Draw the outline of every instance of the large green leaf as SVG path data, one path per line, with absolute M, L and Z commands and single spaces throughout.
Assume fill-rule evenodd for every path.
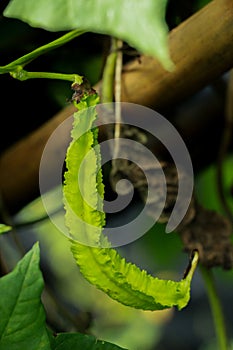
M 79 349 L 87 350 L 118 350 L 123 349 L 113 344 L 104 341 L 98 340 L 97 341 L 95 337 L 89 335 L 85 335 L 76 333 L 71 334 L 73 333 L 68 334 L 62 333 L 64 334 L 59 334 L 55 339 L 54 346 L 53 350 L 81 350 Z
M 12 272 L 0 279 L 0 350 L 30 350 L 34 349 L 39 350 L 50 350 L 50 343 L 45 324 L 45 314 L 43 306 L 40 299 L 43 286 L 43 282 L 42 275 L 39 269 L 39 249 L 38 244 L 35 244 L 31 251 L 27 253 Z
M 17 265 L 13 271 L 0 279 L 0 350 L 71 350 L 69 349 L 77 350 L 81 349 L 86 350 L 118 350 L 122 349 L 113 344 L 96 339 L 95 337 L 78 333 L 64 333 L 54 337 L 46 330 L 45 315 L 43 306 L 41 302 L 41 293 L 44 285 L 42 275 L 39 266 L 39 247 L 36 243 L 34 246 Z
M 35 1 L 29 0 L 11 0 L 4 12 L 5 16 L 20 19 L 28 23 L 32 26 L 54 31 L 77 29 L 93 32 L 111 35 L 120 38 L 139 51 L 143 53 L 157 57 L 166 69 L 171 69 L 173 65 L 168 54 L 167 35 L 168 29 L 165 20 L 165 13 L 167 0 L 148 0 L 144 1 L 126 0 L 120 0 L 116 1 L 108 0 L 78 0 L 74 1 L 54 0 L 39 0 Z

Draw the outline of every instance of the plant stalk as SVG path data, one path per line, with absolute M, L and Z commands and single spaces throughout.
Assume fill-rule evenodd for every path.
M 123 57 L 122 50 L 123 44 L 122 40 L 118 39 L 116 43 L 117 47 L 117 55 L 115 73 L 115 102 L 117 102 L 115 108 L 115 124 L 114 137 L 115 141 L 114 152 L 114 158 L 118 158 L 120 149 L 119 143 L 118 139 L 120 138 L 122 121 L 121 120 L 121 103 L 120 105 L 121 99 L 121 81 L 122 71 Z
M 228 346 L 226 330 L 224 319 L 224 317 L 221 305 L 214 281 L 214 279 L 213 274 L 211 270 L 201 266 L 200 268 L 203 280 L 204 280 L 207 294 L 208 296 L 210 307 L 212 312 L 216 335 L 219 346 L 219 350 L 227 350 Z
M 115 72 L 117 56 L 117 39 L 113 38 L 111 38 L 111 47 L 109 55 L 107 57 L 106 62 L 104 68 L 102 79 L 102 83 L 101 100 L 102 103 L 109 103 L 113 102 L 114 94 L 114 90 Z
M 0 66 L 0 74 L 8 73 L 16 70 L 19 66 L 23 67 L 30 62 L 43 54 L 44 54 L 52 50 L 61 46 L 79 36 L 86 32 L 78 30 L 74 30 L 69 32 L 57 39 L 36 49 L 29 53 L 4 66 Z
M 29 72 L 23 69 L 20 69 L 20 68 L 15 71 L 10 72 L 10 74 L 12 77 L 21 81 L 25 81 L 25 80 L 38 78 L 55 79 L 64 80 L 78 83 L 79 84 L 83 83 L 82 82 L 82 77 L 76 74 L 64 74 L 60 73 L 44 72 Z

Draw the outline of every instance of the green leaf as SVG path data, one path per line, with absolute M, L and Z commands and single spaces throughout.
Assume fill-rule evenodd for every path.
M 127 0 L 120 0 L 116 1 L 108 0 L 79 0 L 75 1 L 53 0 L 48 1 L 44 0 L 33 1 L 29 0 L 11 0 L 4 12 L 5 16 L 21 19 L 32 26 L 54 31 L 77 29 L 114 36 L 125 41 L 140 52 L 157 57 L 163 66 L 170 71 L 174 67 L 169 56 L 167 38 L 168 28 L 165 21 L 165 15 L 167 0 L 149 0 L 143 1 Z
M 102 210 L 103 206 L 103 196 L 104 192 L 101 173 L 98 169 L 101 157 L 99 148 L 92 149 L 97 143 L 97 129 L 92 127 L 97 116 L 95 106 L 89 107 L 88 98 L 77 105 L 79 111 L 75 113 L 72 134 L 72 140 L 68 149 L 66 159 L 67 170 L 65 174 L 64 195 L 64 201 L 66 213 L 66 224 L 70 232 L 72 245 L 71 250 L 83 276 L 91 283 L 114 299 L 126 305 L 145 310 L 158 310 L 176 306 L 180 309 L 186 306 L 190 298 L 190 285 L 195 268 L 197 264 L 198 256 L 197 251 L 194 255 L 189 272 L 186 277 L 179 282 L 159 279 L 150 275 L 133 264 L 126 262 L 115 250 L 110 248 L 110 244 L 103 239 L 102 229 L 105 223 L 105 216 Z M 83 164 L 83 174 L 80 179 L 80 169 Z
M 12 227 L 4 224 L 0 224 L 0 234 L 1 234 L 11 231 Z
M 98 340 L 93 336 L 80 334 L 76 333 L 71 333 L 69 334 L 59 334 L 55 339 L 53 350 L 81 350 L 79 349 L 88 350 L 117 350 L 124 349 L 112 344 L 104 341 Z
M 64 333 L 54 337 L 46 330 L 45 315 L 43 306 L 41 302 L 41 293 L 44 285 L 42 275 L 39 266 L 39 245 L 35 244 L 34 246 L 17 265 L 13 271 L 0 279 L 0 313 L 1 317 L 0 322 L 0 350 L 61 350 L 79 349 L 90 350 L 113 350 L 122 349 L 117 346 L 110 343 L 98 340 L 95 337 L 78 333 Z
M 43 287 L 43 282 L 42 275 L 39 268 L 39 247 L 37 243 L 34 246 L 17 265 L 13 271 L 0 279 L 0 350 L 30 350 L 34 349 L 39 350 L 50 350 L 50 343 L 47 331 L 45 325 L 45 312 L 40 300 Z

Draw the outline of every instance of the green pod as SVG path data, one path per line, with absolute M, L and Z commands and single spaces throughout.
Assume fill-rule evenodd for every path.
M 116 250 L 107 245 L 107 239 L 103 237 L 102 230 L 105 224 L 105 215 L 103 211 L 103 205 L 104 189 L 100 164 L 101 156 L 97 141 L 98 129 L 92 126 L 97 116 L 95 105 L 98 101 L 97 95 L 85 96 L 78 105 L 79 111 L 74 114 L 74 121 L 72 133 L 72 140 L 68 149 L 66 160 L 67 170 L 65 174 L 64 193 L 64 202 L 66 213 L 66 224 L 70 232 L 71 250 L 83 276 L 91 283 L 117 301 L 125 305 L 144 310 L 159 310 L 176 306 L 179 310 L 185 307 L 189 301 L 191 280 L 198 261 L 198 253 L 194 252 L 190 267 L 185 277 L 179 281 L 164 280 L 153 276 L 121 257 Z M 78 181 L 78 176 L 81 164 L 84 178 Z M 82 160 L 89 154 L 84 163 Z M 85 240 L 86 244 L 79 243 Z

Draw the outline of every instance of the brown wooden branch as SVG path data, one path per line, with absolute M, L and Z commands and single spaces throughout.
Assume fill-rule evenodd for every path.
M 231 68 L 233 60 L 233 2 L 229 0 L 215 0 L 170 32 L 169 41 L 171 56 L 176 66 L 175 71 L 171 73 L 164 70 L 156 59 L 149 57 L 141 56 L 141 63 L 136 60 L 126 65 L 122 77 L 122 101 L 127 101 L 155 108 L 160 111 L 164 107 L 173 105 L 196 92 Z M 0 159 L 0 193 L 9 212 L 14 213 L 38 195 L 38 175 L 39 165 L 44 146 L 54 129 L 64 120 L 74 112 L 74 108 L 70 105 L 55 116 L 40 128 L 27 137 L 16 144 L 3 153 Z M 67 140 L 62 140 L 62 136 L 57 145 L 57 152 L 67 144 Z M 97 91 L 101 92 L 101 82 L 96 87 Z

